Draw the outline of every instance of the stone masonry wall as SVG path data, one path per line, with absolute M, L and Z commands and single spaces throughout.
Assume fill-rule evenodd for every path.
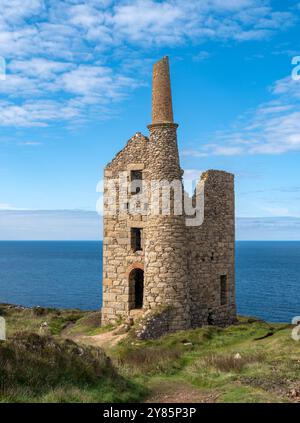
M 126 146 L 105 169 L 105 179 L 104 202 L 108 201 L 111 195 L 109 188 L 110 181 L 116 181 L 117 193 L 117 206 L 116 215 L 112 216 L 108 215 L 104 207 L 103 261 L 103 295 L 102 318 L 103 324 L 112 323 L 116 322 L 120 317 L 127 318 L 129 311 L 129 276 L 132 269 L 137 268 L 144 269 L 144 250 L 135 252 L 131 249 L 130 234 L 131 228 L 142 228 L 146 225 L 147 216 L 137 215 L 129 215 L 126 209 L 126 203 L 128 199 L 122 197 L 122 193 L 118 183 L 119 174 L 126 171 L 128 180 L 130 176 L 130 171 L 138 169 L 142 170 L 147 166 L 148 148 L 149 139 L 138 132 L 128 142 Z
M 145 340 L 154 339 L 158 338 L 166 334 L 170 331 L 169 325 L 171 320 L 170 315 L 171 311 L 169 307 L 159 307 L 153 310 L 150 309 L 145 312 L 143 318 L 140 320 L 138 328 L 136 331 L 136 337 L 141 340 Z
M 141 325 L 138 335 L 142 340 L 159 336 L 168 331 L 182 330 L 209 324 L 224 325 L 234 322 L 236 318 L 234 261 L 235 246 L 234 197 L 234 178 L 232 174 L 221 171 L 210 170 L 204 173 L 199 184 L 204 188 L 204 221 L 196 226 L 187 226 L 185 214 L 177 215 L 175 209 L 182 201 L 184 195 L 177 141 L 177 124 L 173 123 L 173 112 L 168 58 L 166 57 L 154 65 L 153 76 L 152 109 L 152 124 L 148 126 L 150 133 L 149 139 L 138 132 L 129 140 L 127 144 L 105 168 L 104 203 L 116 202 L 116 211 L 110 215 L 108 207 L 104 207 L 103 266 L 103 291 L 102 324 L 114 323 L 120 318 L 142 315 Z M 175 181 L 179 189 L 179 196 L 175 196 L 171 189 L 171 208 L 165 211 L 161 206 L 170 194 L 161 190 L 158 196 L 153 197 L 151 181 L 171 183 Z M 133 306 L 140 307 L 132 290 L 133 277 L 131 272 L 137 269 L 144 270 L 143 305 L 142 310 L 130 310 Z M 132 194 L 124 191 L 123 182 L 129 183 L 133 171 L 142 172 L 143 188 L 140 194 Z M 139 233 L 138 228 L 142 229 L 142 250 L 135 251 L 131 243 L 132 234 Z M 136 280 L 136 292 L 139 292 L 140 280 Z M 112 190 L 111 185 L 114 181 L 116 190 Z M 117 198 L 112 198 L 114 191 Z M 131 212 L 134 204 L 135 211 Z
M 203 174 L 200 183 L 204 184 L 204 223 L 199 227 L 188 227 L 189 247 L 189 268 L 191 308 L 191 326 L 195 327 L 210 324 L 224 325 L 234 322 L 236 318 L 234 261 L 235 247 L 234 199 L 234 175 L 225 172 L 210 170 Z M 226 274 L 227 282 L 226 305 L 220 305 L 221 293 L 221 282 L 220 277 Z
M 170 305 L 174 306 L 168 327 L 170 331 L 209 324 L 226 324 L 234 321 L 236 314 L 234 285 L 234 175 L 218 171 L 209 171 L 202 175 L 201 182 L 204 186 L 205 207 L 203 224 L 198 227 L 186 227 L 183 216 L 165 216 L 129 215 L 125 209 L 124 200 L 117 183 L 118 209 L 115 216 L 104 215 L 103 270 L 103 298 L 102 319 L 104 324 L 114 322 L 120 317 L 126 318 L 129 313 L 129 276 L 132 269 L 139 268 L 145 270 L 144 289 L 144 310 L 153 309 L 159 306 Z M 159 180 L 181 180 L 182 171 L 180 167 L 176 136 L 176 124 L 150 125 L 150 140 L 139 133 L 130 139 L 126 146 L 106 168 L 105 173 L 106 185 L 111 180 L 118 180 L 120 172 L 126 172 L 129 179 L 131 170 L 142 169 L 145 185 L 151 178 Z M 144 229 L 144 247 L 142 251 L 132 252 L 130 231 L 132 227 Z M 220 275 L 227 275 L 227 305 L 220 306 Z M 106 201 L 110 193 L 106 191 L 104 197 Z M 149 200 L 148 207 L 152 206 Z
M 145 238 L 145 308 L 153 309 L 160 305 L 173 305 L 170 314 L 169 330 L 173 331 L 190 327 L 188 278 L 187 259 L 187 242 L 184 216 L 164 215 L 155 216 L 152 212 L 148 217 Z M 177 143 L 177 124 L 158 124 L 150 125 L 150 139 L 149 146 L 150 150 L 148 166 L 151 177 L 159 182 L 163 180 L 171 182 L 175 180 L 181 182 L 182 172 L 180 167 Z

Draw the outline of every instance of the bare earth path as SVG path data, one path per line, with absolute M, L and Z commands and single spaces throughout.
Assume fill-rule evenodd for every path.
M 150 403 L 213 403 L 217 400 L 218 394 L 216 393 L 212 394 L 208 394 L 204 393 L 193 387 L 183 382 L 163 381 L 153 385 L 152 388 L 152 392 L 145 402 Z
M 218 397 L 218 393 L 210 394 L 201 391 L 182 381 L 159 381 L 152 384 L 150 388 L 151 389 L 151 393 L 145 401 L 147 403 L 214 403 Z M 116 345 L 127 336 L 127 333 L 122 333 L 121 328 L 117 326 L 114 330 L 91 336 L 81 334 L 73 335 L 71 338 L 76 342 L 82 343 L 96 347 L 100 347 L 106 350 L 108 350 Z
M 120 333 L 120 327 L 117 327 L 116 329 L 96 335 L 91 336 L 83 335 L 80 334 L 72 336 L 72 339 L 76 342 L 82 342 L 82 343 L 96 347 L 100 347 L 104 349 L 105 350 L 110 348 L 113 347 L 127 336 L 127 333 Z

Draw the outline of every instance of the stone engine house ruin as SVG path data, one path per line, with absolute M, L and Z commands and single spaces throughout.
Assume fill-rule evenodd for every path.
M 182 176 L 183 172 L 180 166 L 177 139 L 177 125 L 173 120 L 172 100 L 168 57 L 165 57 L 154 65 L 152 95 L 152 122 L 149 126 L 149 138 L 138 132 L 128 141 L 126 147 L 105 167 L 104 204 L 103 278 L 103 293 L 102 324 L 113 323 L 121 317 L 138 316 L 144 319 L 139 335 L 141 339 L 159 336 L 165 332 L 193 328 L 204 325 L 225 325 L 234 322 L 236 318 L 234 254 L 235 248 L 234 191 L 234 175 L 223 171 L 209 170 L 203 173 L 199 182 L 203 188 L 203 222 L 195 226 L 187 226 L 185 214 L 177 215 L 172 206 L 172 193 L 170 213 L 152 213 L 151 205 L 156 201 L 159 208 L 161 195 L 155 200 L 146 195 L 146 202 L 139 201 L 145 186 L 152 181 L 178 181 L 183 188 Z M 120 175 L 131 188 L 124 191 L 121 186 Z M 115 213 L 108 212 L 107 204 L 116 202 Z M 136 205 L 135 213 L 128 211 L 133 201 Z

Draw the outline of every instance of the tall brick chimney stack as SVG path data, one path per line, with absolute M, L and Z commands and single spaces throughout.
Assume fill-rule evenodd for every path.
M 152 97 L 152 123 L 173 123 L 173 116 L 172 99 L 170 77 L 169 64 L 169 60 L 167 56 L 166 56 L 156 63 L 153 68 L 153 74 Z
M 148 127 L 150 134 L 150 142 L 155 144 L 152 148 L 153 155 L 150 160 L 149 167 L 153 178 L 159 181 L 164 180 L 172 181 L 177 180 L 181 180 L 183 173 L 180 166 L 177 139 L 177 130 L 178 124 L 174 123 L 172 102 L 171 87 L 169 64 L 169 58 L 166 56 L 154 64 L 153 69 L 152 102 L 152 122 Z M 153 163 L 151 162 L 153 158 Z

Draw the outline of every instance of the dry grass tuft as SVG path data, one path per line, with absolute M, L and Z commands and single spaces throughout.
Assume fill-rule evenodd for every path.
M 123 368 L 123 371 L 127 369 L 129 374 L 148 374 L 156 372 L 163 372 L 176 365 L 176 361 L 182 356 L 182 350 L 178 348 L 167 349 L 153 346 L 145 346 L 137 348 L 128 349 L 116 359 L 117 366 Z
M 249 354 L 241 356 L 240 358 L 236 358 L 235 355 L 236 354 L 216 355 L 213 354 L 204 358 L 203 362 L 205 366 L 213 367 L 223 372 L 240 372 L 249 364 L 262 362 L 265 356 L 261 353 L 252 353 L 254 354 Z

